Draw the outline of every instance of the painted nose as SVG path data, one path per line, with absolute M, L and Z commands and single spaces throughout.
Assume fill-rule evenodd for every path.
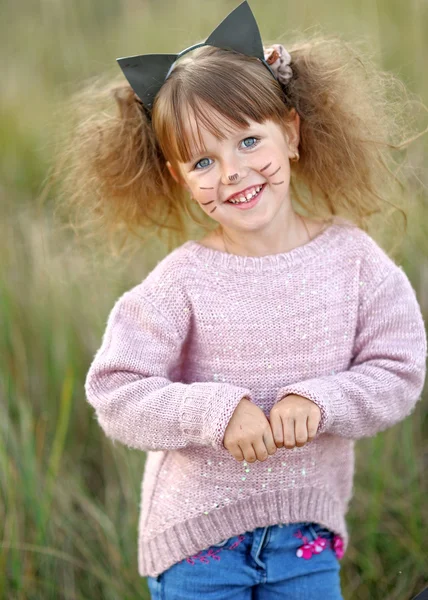
M 240 179 L 239 175 L 240 174 L 236 173 L 232 175 L 230 175 L 228 176 L 228 180 L 231 181 L 235 181 Z
M 226 185 L 231 183 L 235 183 L 240 181 L 244 175 L 243 172 L 243 168 L 239 161 L 240 160 L 230 160 L 225 162 L 222 169 L 222 176 L 221 174 L 222 183 Z

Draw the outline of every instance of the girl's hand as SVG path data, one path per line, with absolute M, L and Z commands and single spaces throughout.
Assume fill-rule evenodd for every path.
M 275 443 L 278 448 L 283 447 L 290 449 L 296 446 L 300 447 L 304 445 L 315 437 L 321 417 L 321 412 L 319 408 L 315 403 L 308 399 L 298 395 L 290 394 L 283 398 L 273 406 L 270 412 L 270 423 Z
M 268 457 L 276 452 L 277 448 L 274 441 L 270 424 L 261 408 L 244 396 L 237 406 L 229 422 L 224 435 L 223 445 L 237 461 L 245 460 L 249 462 L 255 462 L 256 460 L 265 461 Z

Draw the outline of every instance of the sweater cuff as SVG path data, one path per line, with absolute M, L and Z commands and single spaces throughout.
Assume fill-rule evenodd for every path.
M 309 380 L 290 385 L 282 388 L 277 392 L 276 402 L 278 402 L 284 397 L 290 394 L 295 394 L 313 401 L 319 408 L 321 412 L 321 418 L 317 430 L 317 434 L 327 433 L 334 422 L 344 420 L 346 421 L 349 413 L 349 408 L 345 398 L 343 396 L 340 388 L 333 376 Z
M 233 413 L 240 401 L 244 396 L 252 401 L 252 392 L 247 388 L 224 383 L 198 382 L 189 385 L 182 402 L 181 411 L 181 428 L 187 439 L 193 442 L 205 445 L 209 444 L 218 449 L 224 448 L 223 444 L 224 434 Z

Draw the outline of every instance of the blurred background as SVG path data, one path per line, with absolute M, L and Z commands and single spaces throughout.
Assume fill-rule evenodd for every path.
M 2 68 L 0 124 L 1 163 L 0 168 L 0 397 L 1 405 L 0 434 L 0 597 L 10 599 L 149 599 L 146 580 L 137 573 L 137 528 L 140 486 L 146 455 L 114 444 L 104 436 L 84 396 L 83 382 L 91 361 L 100 344 L 109 311 L 120 294 L 142 280 L 168 250 L 159 240 L 147 243 L 128 261 L 76 243 L 74 233 L 56 213 L 55 190 L 45 191 L 46 178 L 54 157 L 56 131 L 61 119 L 57 106 L 86 78 L 103 73 L 118 74 L 117 57 L 153 52 L 176 52 L 207 36 L 240 1 L 154 0 L 22 0 L 18 3 L 1 2 L 0 37 Z M 409 599 L 428 585 L 428 473 L 427 398 L 426 391 L 411 417 L 387 431 L 356 443 L 357 459 L 354 496 L 348 515 L 351 542 L 340 569 L 345 600 Z M 250 0 L 265 43 L 285 40 L 288 32 L 321 26 L 325 33 L 337 33 L 349 40 L 364 37 L 378 58 L 380 68 L 394 72 L 424 104 L 428 99 L 428 2 L 424 0 L 336 0 L 328 3 L 309 0 L 286 3 L 281 0 Z M 427 135 L 417 140 L 408 151 L 414 171 L 406 193 L 409 206 L 407 233 L 394 260 L 402 264 L 416 291 L 425 319 L 428 315 Z M 428 113 L 420 109 L 419 131 L 428 126 Z

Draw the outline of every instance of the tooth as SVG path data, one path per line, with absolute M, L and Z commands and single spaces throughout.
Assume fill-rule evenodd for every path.
M 244 202 L 246 202 L 250 200 L 256 196 L 262 188 L 264 186 L 259 186 L 254 188 L 253 189 L 250 193 L 249 191 L 246 196 L 242 195 L 243 196 L 235 196 L 233 199 L 229 200 L 233 203 Z

